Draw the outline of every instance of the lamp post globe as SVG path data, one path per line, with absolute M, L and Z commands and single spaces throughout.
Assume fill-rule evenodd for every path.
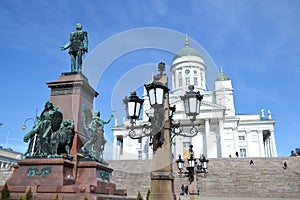
M 196 159 L 192 156 L 194 155 L 191 155 L 190 158 L 186 159 L 188 160 L 189 167 L 193 167 L 194 168 L 195 167 L 195 163 Z
M 209 160 L 207 159 L 206 158 L 203 154 L 202 158 L 199 158 L 200 163 L 201 161 L 201 166 L 204 171 L 206 171 L 208 168 L 208 164 Z
M 21 127 L 22 130 L 26 130 L 26 128 L 27 128 L 25 124 Z
M 164 101 L 165 93 L 168 92 L 168 88 L 161 83 L 159 82 L 151 82 L 153 83 L 146 84 L 144 85 L 146 90 L 149 97 L 150 105 L 153 107 L 159 105 L 159 106 L 163 106 L 164 105 Z
M 136 94 L 136 92 L 131 92 L 130 96 L 125 98 L 123 101 L 126 106 L 127 118 L 133 120 L 135 120 L 139 118 L 141 109 L 143 104 L 144 100 L 139 98 Z
M 194 90 L 194 86 L 192 85 L 191 85 L 187 88 L 189 89 L 184 96 L 181 96 L 181 100 L 182 99 L 184 103 L 185 111 L 186 115 L 190 116 L 195 117 L 200 113 L 200 105 L 203 98 L 203 94 L 202 96 L 199 91 L 195 92 Z
M 192 155 L 191 153 L 190 158 L 186 159 L 188 160 L 188 164 L 189 166 L 187 167 L 188 173 L 188 178 L 190 183 L 192 183 L 194 181 L 194 177 L 195 171 L 194 173 L 195 163 L 196 159 L 193 157 L 193 153 Z
M 184 160 L 182 160 L 180 153 L 179 156 L 178 160 L 176 160 L 177 166 L 180 172 L 181 171 L 182 171 L 184 163 Z

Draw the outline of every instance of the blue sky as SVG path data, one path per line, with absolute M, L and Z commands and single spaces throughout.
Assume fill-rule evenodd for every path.
M 118 1 L 113 0 L 105 1 L 70 1 L 60 0 L 44 1 L 2 0 L 0 6 L 0 45 L 1 75 L 0 122 L 4 124 L 0 129 L 0 145 L 10 147 L 17 151 L 25 152 L 27 144 L 22 141 L 25 132 L 20 129 L 26 118 L 34 117 L 38 108 L 38 115 L 42 110 L 45 102 L 49 99 L 50 91 L 45 83 L 56 80 L 62 72 L 70 71 L 70 63 L 68 53 L 60 51 L 59 47 L 68 42 L 70 32 L 74 31 L 77 21 L 83 25 L 83 29 L 88 31 L 89 41 L 89 52 L 84 58 L 86 62 L 92 54 L 93 49 L 121 33 L 142 28 L 153 27 L 174 31 L 180 34 L 187 34 L 204 48 L 217 66 L 223 66 L 224 73 L 231 78 L 234 89 L 236 112 L 241 113 L 259 114 L 261 109 L 271 110 L 273 118 L 277 120 L 275 131 L 279 156 L 288 156 L 291 150 L 300 146 L 299 131 L 300 118 L 299 114 L 300 80 L 300 39 L 299 14 L 300 2 L 296 0 L 229 0 L 181 1 L 177 0 L 153 1 L 130 0 Z M 158 62 L 163 61 L 170 67 L 173 56 L 172 52 L 159 49 L 146 48 L 120 55 L 108 65 L 96 88 L 100 95 L 95 101 L 95 109 L 100 110 L 104 119 L 109 117 L 111 111 L 112 93 L 119 79 L 135 67 L 154 63 L 153 68 L 154 73 Z M 146 82 L 151 79 L 151 73 L 142 73 L 141 76 Z M 111 45 L 107 52 L 115 51 L 117 47 Z M 111 133 L 107 132 L 107 137 L 111 138 Z M 28 121 L 26 125 L 31 126 L 32 122 Z M 177 45 L 182 41 L 174 41 Z M 161 40 L 163 46 L 166 40 Z M 105 52 L 100 57 L 106 57 Z M 117 114 L 122 112 L 116 109 Z

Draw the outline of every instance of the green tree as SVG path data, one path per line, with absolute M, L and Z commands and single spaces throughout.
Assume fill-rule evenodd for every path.
M 10 200 L 10 192 L 6 183 L 5 184 L 2 190 L 1 191 L 1 200 Z
M 148 189 L 147 193 L 146 200 L 149 200 L 150 193 L 150 189 Z
M 59 200 L 58 194 L 56 194 L 56 196 L 54 200 Z
M 84 200 L 88 200 L 87 194 L 85 194 L 84 199 Z
M 25 200 L 33 200 L 33 195 L 31 187 L 27 190 L 27 191 L 25 195 Z
M 22 194 L 19 199 L 20 200 L 24 200 Z
M 143 200 L 143 198 L 141 194 L 140 195 L 140 191 L 139 193 L 138 191 L 137 200 Z

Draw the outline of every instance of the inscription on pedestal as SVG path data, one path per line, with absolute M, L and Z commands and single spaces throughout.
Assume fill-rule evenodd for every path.
M 72 88 L 68 88 L 70 89 L 58 90 L 53 90 L 51 91 L 51 95 L 55 96 L 60 95 L 76 94 L 79 94 L 80 90 L 78 89 Z
M 51 167 L 47 166 L 43 167 L 40 172 L 38 169 L 38 167 L 34 166 L 30 166 L 32 167 L 28 167 L 27 172 L 27 176 L 30 177 L 37 176 L 46 177 L 50 174 L 52 170 L 51 171 Z

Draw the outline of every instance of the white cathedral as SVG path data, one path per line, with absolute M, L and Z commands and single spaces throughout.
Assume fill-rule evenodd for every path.
M 188 38 L 186 38 L 185 47 L 178 51 L 175 55 L 170 69 L 171 73 L 172 92 L 169 97 L 170 105 L 172 106 L 176 105 L 176 111 L 173 117 L 174 121 L 190 122 L 184 111 L 183 102 L 180 97 L 184 95 L 189 85 L 194 85 L 195 91 L 199 91 L 203 97 L 200 108 L 200 113 L 196 119 L 197 126 L 199 133 L 194 137 L 189 137 L 177 136 L 172 139 L 172 148 L 174 160 L 181 154 L 184 158 L 188 158 L 188 149 L 192 143 L 195 156 L 198 157 L 203 154 L 209 158 L 225 158 L 238 156 L 241 157 L 277 157 L 277 153 L 274 129 L 276 121 L 272 119 L 271 112 L 268 111 L 266 117 L 263 110 L 258 114 L 236 114 L 235 110 L 233 89 L 231 79 L 223 73 L 222 67 L 219 75 L 215 80 L 215 86 L 214 91 L 208 91 L 206 85 L 206 64 L 199 51 L 189 46 Z M 115 124 L 115 126 L 111 128 L 114 136 L 113 155 L 113 160 L 142 159 L 151 159 L 153 151 L 149 145 L 149 138 L 131 139 L 128 135 L 129 130 L 125 128 L 130 125 L 129 121 L 123 121 L 122 125 Z M 147 122 L 149 118 L 146 114 L 147 109 L 150 109 L 149 100 L 145 91 L 144 98 L 144 105 L 142 117 L 137 124 Z M 183 132 L 190 131 L 190 127 L 185 126 Z

